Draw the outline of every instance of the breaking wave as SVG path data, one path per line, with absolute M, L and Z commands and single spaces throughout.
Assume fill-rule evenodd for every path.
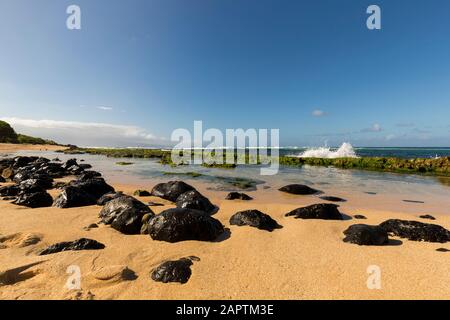
M 328 147 L 311 148 L 298 155 L 298 157 L 307 158 L 345 158 L 343 157 L 355 158 L 357 157 L 356 153 L 353 147 L 350 143 L 344 143 L 337 149 L 332 149 Z

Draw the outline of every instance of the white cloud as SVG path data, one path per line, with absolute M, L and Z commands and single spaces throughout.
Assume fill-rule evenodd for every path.
M 317 109 L 313 111 L 312 114 L 315 117 L 321 117 L 326 115 L 326 113 L 322 110 Z
M 114 109 L 113 108 L 108 106 L 99 106 L 96 108 L 102 110 L 106 111 L 110 111 Z
M 89 122 L 64 121 L 52 120 L 38 120 L 8 117 L 0 118 L 0 119 L 9 123 L 17 132 L 54 140 L 61 143 L 68 144 L 74 144 L 82 146 L 110 146 L 112 147 L 165 145 L 167 140 L 156 136 L 137 126 L 120 125 L 103 123 Z
M 383 130 L 380 124 L 376 123 L 374 124 L 369 128 L 362 129 L 361 132 L 381 132 Z

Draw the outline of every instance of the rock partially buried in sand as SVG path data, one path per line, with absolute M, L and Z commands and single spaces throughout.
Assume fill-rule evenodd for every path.
M 53 206 L 60 208 L 70 208 L 88 206 L 96 204 L 96 199 L 85 191 L 78 187 L 73 186 L 69 186 L 65 187 L 59 195 L 54 201 Z
M 319 198 L 326 201 L 335 202 L 346 202 L 347 200 L 337 197 L 333 196 L 323 196 L 319 197 Z
M 290 212 L 285 215 L 286 217 L 293 216 L 298 219 L 313 219 L 334 220 L 341 220 L 344 218 L 337 208 L 340 206 L 333 204 L 315 204 L 313 205 L 296 209 Z
M 148 232 L 152 239 L 174 243 L 175 242 L 190 240 L 207 241 L 213 241 L 225 231 L 221 223 L 204 212 L 196 210 L 183 208 L 175 208 L 166 210 L 150 219 L 148 226 Z
M 91 239 L 82 238 L 71 242 L 63 242 L 55 244 L 49 247 L 42 251 L 39 255 L 45 255 L 57 253 L 64 251 L 68 251 L 91 250 L 97 250 L 104 249 L 105 245 L 101 243 Z
M 125 234 L 140 234 L 142 223 L 142 217 L 146 214 L 154 215 L 151 209 L 138 200 L 130 196 L 125 195 L 107 202 L 100 212 L 99 216 L 104 224 L 111 225 L 111 227 Z
M 151 277 L 154 281 L 166 283 L 173 282 L 177 282 L 182 284 L 187 283 L 191 276 L 192 272 L 190 268 L 193 264 L 192 260 L 188 258 L 182 258 L 175 261 L 167 261 L 163 263 L 156 268 L 151 272 Z
M 123 193 L 119 191 L 120 192 L 110 192 L 105 194 L 97 200 L 97 205 L 102 206 L 103 206 L 108 202 L 112 200 L 120 197 L 124 195 Z
M 368 219 L 363 215 L 354 215 L 354 218 L 357 219 Z
M 25 206 L 30 208 L 34 208 L 49 207 L 53 204 L 53 198 L 48 193 L 44 191 L 39 191 L 41 192 L 27 193 L 20 193 L 16 200 L 15 199 L 13 203 L 20 206 Z
M 384 228 L 387 232 L 399 237 L 414 241 L 421 241 L 443 243 L 450 241 L 450 231 L 438 225 L 432 224 L 423 223 L 415 221 L 411 221 L 395 219 L 390 219 L 380 224 L 380 227 Z
M 157 185 L 152 189 L 151 194 L 153 196 L 159 197 L 169 201 L 176 202 L 177 198 L 182 194 L 191 190 L 195 190 L 195 188 L 181 181 L 171 181 L 166 183 L 161 183 Z
M 148 206 L 152 206 L 155 207 L 160 206 L 164 206 L 164 204 L 151 201 L 149 203 L 148 201 Z
M 342 241 L 360 245 L 379 246 L 384 245 L 389 243 L 389 239 L 386 230 L 385 230 L 379 226 L 374 226 L 362 224 L 351 225 L 347 230 L 344 231 L 344 235 L 346 236 Z
M 438 252 L 450 252 L 450 249 L 444 248 L 439 248 L 435 250 Z
M 247 210 L 236 213 L 230 219 L 230 225 L 244 226 L 246 225 L 271 232 L 275 229 L 281 228 L 281 226 L 273 219 L 268 215 L 261 212 L 257 210 Z
M 226 196 L 226 200 L 241 200 L 248 201 L 253 199 L 253 198 L 244 193 L 236 192 L 231 192 Z
M 142 197 L 146 197 L 151 196 L 150 192 L 149 192 L 145 190 L 137 190 L 132 194 L 135 196 Z
M 321 193 L 321 191 L 317 190 L 305 185 L 297 184 L 292 184 L 283 187 L 279 189 L 279 191 L 291 194 L 300 195 L 311 195 Z
M 135 280 L 137 277 L 134 271 L 128 268 L 128 266 L 122 265 L 117 265 L 113 266 L 106 266 L 92 272 L 92 276 L 96 279 L 102 281 L 111 281 L 115 282 Z
M 196 190 L 192 190 L 182 194 L 177 198 L 176 203 L 177 208 L 184 208 L 193 209 L 205 212 L 209 214 L 213 214 L 217 212 L 218 208 L 212 204 L 209 200 L 197 191 Z
M 20 191 L 20 188 L 16 185 L 9 185 L 11 186 L 6 186 L 0 187 L 0 196 L 17 196 Z
M 436 218 L 430 215 L 423 215 L 419 216 L 420 218 L 425 219 L 432 220 L 436 220 Z

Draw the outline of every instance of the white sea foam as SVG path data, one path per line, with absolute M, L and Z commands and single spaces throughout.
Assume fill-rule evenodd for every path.
M 334 149 L 327 147 L 312 148 L 308 149 L 299 155 L 297 156 L 304 158 L 310 157 L 311 158 L 342 158 L 346 157 L 355 158 L 357 157 L 356 153 L 353 147 L 350 143 L 343 143 L 338 149 Z

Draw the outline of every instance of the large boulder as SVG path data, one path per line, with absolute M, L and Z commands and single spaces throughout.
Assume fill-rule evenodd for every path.
M 107 202 L 105 206 L 102 209 L 99 215 L 103 223 L 109 225 L 113 228 L 125 234 L 140 234 L 142 225 L 142 219 L 145 214 L 155 215 L 154 214 L 151 209 L 143 203 L 136 199 L 130 196 L 122 195 L 124 196 L 119 197 Z
M 170 201 L 175 202 L 180 195 L 188 191 L 195 190 L 195 188 L 187 184 L 182 181 L 169 181 L 171 182 L 157 184 L 151 191 L 151 195 L 165 199 Z
M 175 242 L 190 240 L 209 241 L 213 241 L 225 231 L 221 223 L 204 212 L 196 210 L 184 208 L 175 208 L 166 210 L 152 218 L 148 224 L 148 232 L 152 239 L 174 243 Z
M 107 193 L 112 192 L 114 192 L 114 188 L 106 183 L 104 179 L 102 178 L 91 178 L 93 179 L 79 180 L 75 180 L 70 182 L 71 187 L 72 186 L 77 187 L 89 194 L 97 200 L 102 196 Z
M 53 199 L 50 194 L 44 191 L 37 191 L 39 192 L 34 192 L 30 193 L 24 192 L 19 193 L 18 197 L 17 198 L 13 203 L 17 205 L 24 206 L 31 208 L 49 207 L 53 204 Z
M 292 184 L 283 187 L 279 189 L 279 191 L 291 194 L 300 195 L 311 195 L 321 193 L 321 191 L 317 190 L 305 185 L 299 184 Z
M 257 228 L 262 230 L 266 230 L 272 232 L 273 230 L 281 227 L 277 222 L 268 215 L 261 212 L 257 210 L 246 210 L 244 211 L 238 212 L 230 218 L 230 224 L 233 225 L 242 226 L 246 225 Z
M 182 194 L 177 198 L 176 203 L 177 208 L 185 208 L 198 210 L 203 211 L 209 214 L 213 214 L 217 212 L 218 208 L 212 204 L 209 200 L 197 191 L 196 190 L 192 190 Z
M 380 224 L 380 226 L 389 233 L 402 238 L 406 238 L 413 241 L 421 241 L 443 243 L 450 241 L 450 231 L 438 225 L 432 224 L 423 223 L 415 221 L 411 221 L 395 219 L 390 219 Z
M 187 283 L 191 276 L 192 272 L 190 268 L 193 263 L 190 258 L 184 258 L 174 261 L 167 261 L 163 263 L 154 269 L 151 273 L 151 277 L 154 281 L 166 283 L 173 282 L 177 282 L 182 284 Z
M 69 242 L 63 242 L 55 244 L 41 251 L 39 255 L 45 255 L 52 254 L 64 251 L 68 251 L 91 250 L 95 250 L 104 249 L 105 245 L 101 243 L 91 239 L 82 238 L 77 240 Z
M 62 208 L 72 208 L 77 207 L 88 206 L 96 204 L 96 198 L 86 192 L 82 189 L 78 187 L 72 186 L 68 186 L 63 188 L 62 192 L 59 195 L 55 200 L 53 204 L 55 207 Z
M 336 220 L 341 220 L 344 218 L 337 208 L 340 206 L 333 204 L 315 204 L 313 205 L 301 208 L 298 208 L 290 212 L 285 215 L 286 217 L 293 216 L 298 219 L 313 219 Z
M 388 233 L 384 229 L 379 226 L 374 226 L 362 224 L 354 224 L 344 231 L 344 235 L 346 236 L 342 241 L 360 245 L 379 246 L 384 245 L 389 243 Z

